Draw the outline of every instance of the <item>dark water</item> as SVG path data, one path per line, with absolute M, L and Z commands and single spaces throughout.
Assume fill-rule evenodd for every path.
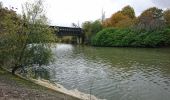
M 64 85 L 68 89 L 77 89 L 83 92 L 87 93 L 91 93 L 99 98 L 104 98 L 110 100 L 170 100 L 170 48 L 138 48 L 112 48 L 94 47 L 80 46 L 76 46 L 65 44 L 58 44 L 56 48 L 53 49 L 54 53 L 56 57 L 56 61 L 48 67 L 49 73 L 50 71 L 50 76 L 49 80 Z

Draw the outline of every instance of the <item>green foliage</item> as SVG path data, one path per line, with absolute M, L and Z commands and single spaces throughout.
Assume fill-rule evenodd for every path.
M 162 31 L 157 31 L 147 32 L 147 31 L 142 33 L 138 33 L 138 32 L 126 29 L 122 29 L 108 28 L 109 29 L 104 29 L 98 33 L 96 35 L 93 39 L 92 41 L 92 45 L 97 46 L 108 46 L 125 47 L 154 47 L 165 46 L 170 45 L 170 39 L 169 41 L 170 35 L 170 30 L 168 29 L 166 29 Z
M 50 61 L 54 60 L 52 58 L 52 54 L 51 50 L 42 46 L 38 44 L 33 44 L 29 45 L 32 46 L 26 50 L 25 55 L 26 57 L 24 58 L 30 58 L 25 60 L 28 60 L 23 63 L 25 64 L 29 64 L 27 65 L 31 64 L 35 64 L 39 66 L 43 65 L 47 65 L 49 62 Z
M 17 47 L 12 44 L 16 43 L 16 39 L 17 35 L 12 34 L 15 33 L 17 33 L 19 29 L 20 21 L 21 21 L 20 19 L 15 12 L 16 11 L 10 10 L 6 9 L 8 8 L 3 8 L 2 4 L 0 10 L 0 64 L 3 65 L 6 61 L 10 62 L 10 60 L 7 60 L 11 58 L 12 54 L 13 51 L 14 53 L 14 49 Z
M 115 13 L 109 18 L 107 19 L 102 23 L 103 25 L 106 29 L 104 29 L 96 34 L 93 38 L 92 41 L 92 45 L 97 46 L 105 46 L 132 47 L 152 47 L 169 46 L 170 44 L 170 29 L 165 29 L 167 28 L 166 25 L 168 25 L 169 27 L 169 10 L 166 10 L 163 14 L 163 10 L 155 7 L 150 8 L 146 10 L 137 18 L 135 17 L 135 13 L 133 8 L 129 6 L 127 6 L 122 9 L 122 10 Z
M 9 10 L 5 8 L 1 8 L 0 11 L 0 15 L 2 15 L 0 18 L 1 19 L 0 26 L 3 26 L 1 27 L 0 28 L 0 39 L 1 39 L 0 43 L 1 47 L 0 54 L 1 58 L 0 61 L 2 65 L 6 64 L 12 68 L 12 73 L 14 74 L 16 70 L 17 70 L 26 66 L 30 66 L 37 65 L 39 66 L 47 64 L 51 62 L 52 60 L 52 53 L 50 48 L 50 44 L 47 43 L 53 41 L 54 41 L 54 35 L 51 33 L 53 32 L 49 27 L 47 22 L 47 18 L 45 16 L 43 12 L 43 7 L 42 2 L 43 1 L 39 0 L 34 3 L 35 4 L 26 3 L 23 10 L 23 15 L 19 17 L 13 10 Z
M 97 20 L 93 22 L 88 21 L 83 23 L 82 26 L 83 29 L 85 33 L 86 42 L 89 43 L 91 42 L 91 38 L 97 33 L 102 30 L 102 25 L 100 21 L 98 20 Z

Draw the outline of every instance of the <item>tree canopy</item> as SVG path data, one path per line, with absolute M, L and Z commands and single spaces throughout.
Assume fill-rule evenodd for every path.
M 93 22 L 89 21 L 87 21 L 82 24 L 82 27 L 85 33 L 86 42 L 89 42 L 87 43 L 91 42 L 91 38 L 97 33 L 102 30 L 102 25 L 100 21 L 98 20 L 97 20 Z
M 133 8 L 129 6 L 125 6 L 122 10 L 115 13 L 109 18 L 105 19 L 106 20 L 102 23 L 104 27 L 104 29 L 96 34 L 93 38 L 91 44 L 95 46 L 112 46 L 125 47 L 129 46 L 134 47 L 152 47 L 169 46 L 170 44 L 169 37 L 170 39 L 170 29 L 166 26 L 169 26 L 170 28 L 170 11 L 169 9 L 163 12 L 163 10 L 155 7 L 152 7 L 143 11 L 139 17 L 135 17 L 135 13 Z
M 166 23 L 167 26 L 170 27 L 170 9 L 166 9 L 168 10 L 164 11 L 164 16 Z
M 112 15 L 112 16 L 104 21 L 103 24 L 104 27 L 111 27 L 124 28 L 128 28 L 132 26 L 133 26 L 135 18 L 135 14 L 134 9 L 130 6 L 125 6 L 122 10 L 117 12 L 113 14 Z
M 135 11 L 134 10 L 131 6 L 127 5 L 129 6 L 125 6 L 121 11 L 122 14 L 126 16 L 127 16 L 132 19 L 135 18 Z
M 2 58 L 0 60 L 1 64 L 6 64 L 6 66 L 10 66 L 12 69 L 12 73 L 14 74 L 16 70 L 26 67 L 40 66 L 46 64 L 47 64 L 52 61 L 52 53 L 50 47 L 49 49 L 50 45 L 48 43 L 54 40 L 53 32 L 49 27 L 47 22 L 48 22 L 43 11 L 43 4 L 41 0 L 39 0 L 34 3 L 33 4 L 28 2 L 23 6 L 23 11 L 22 15 L 17 15 L 15 11 L 12 9 L 0 8 L 0 15 L 2 15 L 0 18 L 1 19 L 0 26 L 2 26 L 0 30 L 1 36 L 0 34 L 1 42 L 0 40 L 1 49 L 0 54 Z
M 165 22 L 163 16 L 163 10 L 161 9 L 155 8 L 157 7 L 154 7 L 150 8 L 146 10 L 138 17 L 136 26 L 138 27 L 135 27 L 139 30 L 143 30 L 150 31 L 163 29 L 165 26 Z

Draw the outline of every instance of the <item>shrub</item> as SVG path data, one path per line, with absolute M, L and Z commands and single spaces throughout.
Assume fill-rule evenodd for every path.
M 166 29 L 158 31 L 154 31 L 150 32 L 148 31 L 142 32 L 138 32 L 126 29 L 106 28 L 108 29 L 104 29 L 98 33 L 93 37 L 92 41 L 92 45 L 97 46 L 110 46 L 115 47 L 113 46 L 120 47 L 155 47 L 166 46 L 170 45 L 170 29 Z

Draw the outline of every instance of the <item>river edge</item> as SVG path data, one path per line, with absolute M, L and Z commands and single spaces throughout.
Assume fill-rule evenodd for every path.
M 42 79 L 38 79 L 28 78 L 24 77 L 19 74 L 13 75 L 15 78 L 15 76 L 21 78 L 19 79 L 25 80 L 31 82 L 33 83 L 31 84 L 36 84 L 40 86 L 44 87 L 50 90 L 52 90 L 56 92 L 63 93 L 61 94 L 67 95 L 71 97 L 75 98 L 75 100 L 79 99 L 80 100 L 106 100 L 104 99 L 100 99 L 96 97 L 93 95 L 88 94 L 81 92 L 76 89 L 72 90 L 67 90 L 69 89 L 63 88 L 65 87 L 61 85 L 56 83 L 54 84 L 47 80 Z M 4 71 L 6 71 L 11 74 L 11 73 L 10 71 L 6 69 L 1 67 Z M 65 99 L 68 100 L 70 99 Z

